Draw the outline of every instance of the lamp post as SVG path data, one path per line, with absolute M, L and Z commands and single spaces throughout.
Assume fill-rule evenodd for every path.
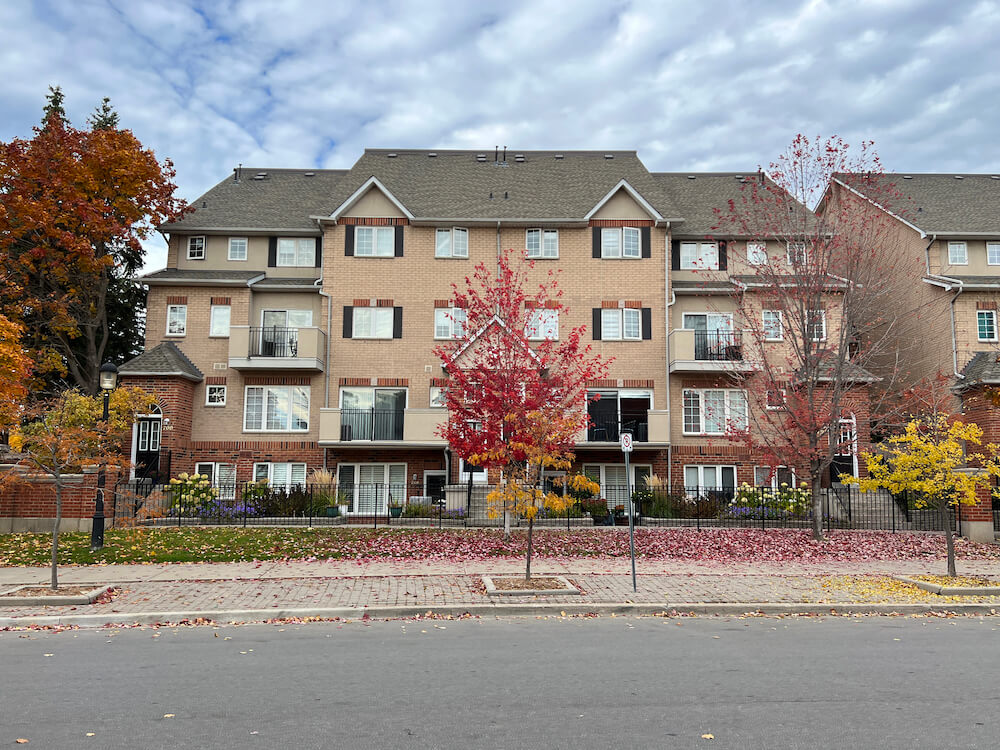
M 102 549 L 104 545 L 105 518 L 104 513 L 104 501 L 106 478 L 106 468 L 102 463 L 98 475 L 95 508 L 92 520 L 91 551 Z M 106 425 L 109 418 L 109 403 L 110 395 L 117 385 L 118 371 L 117 366 L 110 362 L 105 362 L 99 370 L 99 384 L 103 394 L 103 420 Z

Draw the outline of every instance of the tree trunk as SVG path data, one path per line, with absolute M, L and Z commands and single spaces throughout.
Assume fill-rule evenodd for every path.
M 526 559 L 526 571 L 525 580 L 530 580 L 531 574 L 532 540 L 533 542 L 533 516 L 529 520 Z
M 504 540 L 509 541 L 511 537 L 511 515 L 505 503 L 503 511 L 504 529 Z
M 62 502 L 62 487 L 61 480 L 57 475 L 55 484 L 56 500 L 56 517 L 53 524 L 52 541 L 51 570 L 51 589 L 56 590 L 58 587 L 57 566 L 58 556 L 58 546 L 59 528 L 61 524 Z
M 814 541 L 824 541 L 823 526 L 823 498 L 821 488 L 821 479 L 822 473 L 814 471 L 812 475 L 812 501 L 813 519 L 812 528 Z
M 947 559 L 947 575 L 953 577 L 957 575 L 955 556 L 954 539 L 951 527 L 948 511 L 948 502 L 942 498 L 939 502 L 939 510 L 941 526 L 946 539 Z

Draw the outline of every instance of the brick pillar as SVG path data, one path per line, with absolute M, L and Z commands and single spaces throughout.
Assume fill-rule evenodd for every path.
M 990 486 L 977 486 L 976 491 L 977 501 L 974 505 L 960 504 L 958 508 L 961 525 L 962 535 L 973 541 L 984 542 L 994 542 L 994 528 L 992 510 L 992 490 Z M 964 473 L 978 475 L 985 473 L 982 469 L 969 468 L 958 470 Z

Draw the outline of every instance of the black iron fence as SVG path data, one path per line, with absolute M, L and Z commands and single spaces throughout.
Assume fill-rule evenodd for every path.
M 248 357 L 258 357 L 293 358 L 298 356 L 298 328 L 270 327 L 250 327 Z
M 364 440 L 403 440 L 404 410 L 400 409 L 370 409 L 346 408 L 341 410 L 341 441 Z
M 318 526 L 337 525 L 455 527 L 502 527 L 505 523 L 501 508 L 487 498 L 494 487 L 483 484 L 450 484 L 427 495 L 424 486 L 399 483 L 312 484 L 275 486 L 260 481 L 230 484 L 178 483 L 155 485 L 139 482 L 119 483 L 114 492 L 113 526 L 225 525 L 250 526 Z M 811 528 L 814 519 L 811 492 L 805 488 L 737 487 L 681 487 L 673 490 L 604 485 L 601 497 L 575 498 L 565 495 L 557 508 L 541 507 L 535 517 L 535 525 L 569 529 L 574 527 L 627 525 L 630 508 L 636 525 L 706 528 Z M 822 490 L 822 524 L 825 529 L 860 529 L 894 531 L 933 531 L 941 529 L 939 511 L 920 507 L 913 497 L 844 487 Z M 511 514 L 511 526 L 527 526 L 527 516 Z M 962 531 L 954 510 L 948 512 L 952 529 Z M 550 489 L 557 494 L 565 492 L 559 486 Z
M 719 330 L 705 331 L 696 330 L 694 334 L 695 352 L 695 360 L 722 361 L 739 361 L 743 359 L 742 346 L 742 332 L 736 331 Z

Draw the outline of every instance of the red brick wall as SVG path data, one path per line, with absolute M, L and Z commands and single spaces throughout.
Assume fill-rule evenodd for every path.
M 19 481 L 10 485 L 0 493 L 0 518 L 55 518 L 56 514 L 55 486 L 52 480 L 43 476 L 25 476 L 23 481 Z M 93 515 L 96 496 L 97 472 L 70 476 L 63 492 L 62 517 L 67 518 L 89 518 Z M 111 511 L 110 491 L 106 503 L 106 514 L 110 515 Z M 112 475 L 107 478 L 107 486 L 112 488 L 116 477 Z

